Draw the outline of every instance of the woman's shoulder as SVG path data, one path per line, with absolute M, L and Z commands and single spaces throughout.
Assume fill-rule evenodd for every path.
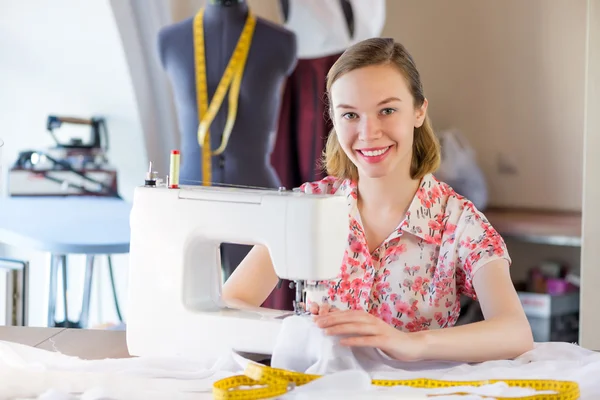
M 429 175 L 424 181 L 416 196 L 420 200 L 417 206 L 427 208 L 426 212 L 419 210 L 413 210 L 416 217 L 411 218 L 411 231 L 431 232 L 426 236 L 429 240 L 442 245 L 451 245 L 455 243 L 461 246 L 468 243 L 468 247 L 474 248 L 474 244 L 481 242 L 486 243 L 490 240 L 497 241 L 499 245 L 503 245 L 503 239 L 499 233 L 486 217 L 484 211 L 479 210 L 468 198 L 458 193 L 448 184 L 437 179 L 433 175 Z
M 449 258 L 439 258 L 439 262 L 445 262 L 450 261 L 456 270 L 457 292 L 477 300 L 477 295 L 473 286 L 473 277 L 478 270 L 492 261 L 501 259 L 507 261 L 510 266 L 512 262 L 505 242 L 503 238 L 487 219 L 483 212 L 478 209 L 469 199 L 458 193 L 449 185 L 434 178 L 430 178 L 428 191 L 421 196 L 426 199 L 430 200 L 432 221 L 429 226 L 433 231 L 434 242 L 442 247 L 440 254 L 447 254 Z
M 445 187 L 442 191 L 446 194 L 445 199 L 446 235 L 452 239 L 451 242 L 457 242 L 459 247 L 463 250 L 478 253 L 482 251 L 490 252 L 496 255 L 508 257 L 508 254 L 504 240 L 500 234 L 485 216 L 485 212 L 478 209 L 473 202 L 464 196 L 459 194 L 446 183 L 439 181 L 439 185 Z
M 432 192 L 437 192 L 437 196 L 440 201 L 440 205 L 445 215 L 454 221 L 468 219 L 484 220 L 487 221 L 483 212 L 476 207 L 474 203 L 464 196 L 455 191 L 450 185 L 442 181 L 431 175 L 430 179 L 432 183 L 430 186 Z M 434 197 L 430 193 L 428 197 Z
M 344 190 L 350 183 L 347 179 L 341 179 L 334 176 L 327 176 L 322 179 L 317 181 L 307 182 L 303 183 L 298 189 L 302 192 L 312 194 L 335 194 L 339 192 Z

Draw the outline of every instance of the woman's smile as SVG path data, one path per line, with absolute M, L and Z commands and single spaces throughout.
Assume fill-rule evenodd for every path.
M 356 152 L 363 161 L 364 159 L 367 163 L 374 164 L 382 162 L 387 156 L 390 152 L 392 145 L 385 147 L 381 147 L 367 148 L 357 149 Z

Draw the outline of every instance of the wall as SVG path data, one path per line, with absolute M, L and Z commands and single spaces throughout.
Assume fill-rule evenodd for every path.
M 456 127 L 464 132 L 477 150 L 478 158 L 491 185 L 491 201 L 493 205 L 576 210 L 581 210 L 582 172 L 586 0 L 530 1 L 512 0 L 484 2 L 473 0 L 442 2 L 428 0 L 418 2 L 388 1 L 389 18 L 383 35 L 390 35 L 405 44 L 414 56 L 422 74 L 434 125 L 437 130 Z M 514 165 L 517 174 L 502 174 L 500 166 L 502 162 Z
M 109 158 L 119 170 L 119 189 L 124 198 L 130 199 L 133 187 L 141 182 L 147 167 L 147 161 L 136 100 L 133 89 L 130 73 L 109 2 L 102 0 L 87 1 L 69 0 L 56 0 L 50 4 L 43 0 L 11 1 L 1 7 L 0 18 L 0 117 L 2 124 L 0 135 L 5 142 L 2 163 L 6 167 L 13 162 L 20 150 L 53 146 L 52 139 L 45 129 L 46 116 L 53 113 L 86 117 L 95 114 L 106 116 L 109 131 L 111 148 Z M 47 279 L 49 266 L 47 254 L 5 247 L 0 249 L 0 253 L 30 259 L 32 264 L 31 301 L 31 325 L 42 326 L 46 323 Z M 102 320 L 115 320 L 106 279 L 97 280 L 92 302 L 92 324 Z M 70 272 L 70 317 L 77 320 L 83 281 L 83 259 L 74 256 Z M 119 285 L 126 285 L 127 256 L 115 257 Z M 107 276 L 102 262 L 98 262 L 97 276 Z M 98 303 L 96 295 L 100 287 L 104 293 L 103 301 Z M 57 308 L 61 310 L 60 299 Z
M 600 101 L 600 0 L 588 0 L 588 25 L 589 33 L 587 45 L 588 64 L 586 74 L 586 79 L 585 141 L 583 215 L 583 219 L 582 278 L 586 283 L 583 287 L 581 294 L 581 315 L 582 323 L 580 335 L 580 341 L 583 346 L 600 351 L 600 314 L 597 309 L 600 304 L 600 294 L 593 282 L 600 282 L 600 270 L 598 261 L 600 257 L 600 210 L 597 206 L 600 202 L 600 159 L 596 153 L 600 145 Z

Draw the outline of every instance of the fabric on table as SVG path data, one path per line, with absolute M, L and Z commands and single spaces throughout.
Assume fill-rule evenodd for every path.
M 358 390 L 377 392 L 377 398 L 384 393 L 397 396 L 401 394 L 416 396 L 424 394 L 456 392 L 462 388 L 432 389 L 425 390 L 405 387 L 385 388 L 370 387 L 369 383 L 371 379 L 410 379 L 425 378 L 445 380 L 530 379 L 544 379 L 571 380 L 579 382 L 582 400 L 600 398 L 600 386 L 595 381 L 600 374 L 600 354 L 569 343 L 536 343 L 535 349 L 514 360 L 491 361 L 477 364 L 450 362 L 401 362 L 392 360 L 376 349 L 360 348 L 350 348 L 341 346 L 336 338 L 325 336 L 310 318 L 293 317 L 286 320 L 275 348 L 271 363 L 273 367 L 315 374 L 327 374 L 327 381 L 323 380 L 319 386 L 338 387 L 337 394 L 341 389 L 349 393 Z M 474 396 L 442 396 L 438 399 L 483 399 L 478 395 L 515 397 L 539 393 L 527 388 L 511 388 L 502 383 L 492 385 L 464 388 Z M 293 398 L 313 398 L 317 386 L 313 384 L 297 388 Z M 342 384 L 342 377 L 350 378 Z M 308 394 L 303 397 L 304 390 Z
M 325 336 L 309 317 L 293 316 L 284 320 L 281 333 L 275 346 L 271 363 L 273 367 L 326 375 L 321 378 L 291 391 L 282 399 L 363 399 L 372 398 L 419 399 L 425 394 L 456 392 L 457 388 L 424 390 L 406 387 L 382 388 L 371 386 L 371 379 L 404 379 L 425 378 L 449 380 L 518 379 L 553 379 L 578 381 L 582 400 L 600 399 L 600 386 L 597 381 L 600 374 L 600 354 L 569 343 L 537 343 L 535 349 L 514 360 L 469 364 L 444 362 L 404 363 L 391 360 L 376 350 L 364 349 L 352 349 L 341 346 L 335 338 Z M 112 399 L 212 399 L 212 384 L 218 379 L 242 373 L 249 360 L 232 351 L 225 354 L 215 363 L 209 363 L 201 359 L 153 357 L 95 360 L 83 360 L 56 352 L 0 341 L 0 399 L 20 397 L 46 400 L 83 399 L 87 400 Z M 471 396 L 441 396 L 437 399 L 483 399 L 478 395 L 515 396 L 533 393 L 529 388 L 510 388 L 502 383 L 475 388 L 466 388 Z

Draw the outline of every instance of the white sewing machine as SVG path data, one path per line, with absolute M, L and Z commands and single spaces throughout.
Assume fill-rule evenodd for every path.
M 271 355 L 283 318 L 296 313 L 262 308 L 244 309 L 227 308 L 221 299 L 222 278 L 219 243 L 262 244 L 269 248 L 278 277 L 296 281 L 297 294 L 307 281 L 334 279 L 338 274 L 347 244 L 348 230 L 348 214 L 345 196 L 307 194 L 289 191 L 194 186 L 171 189 L 163 185 L 135 188 L 131 218 L 130 266 L 127 323 L 127 343 L 130 354 L 136 356 L 186 356 L 208 358 L 218 356 L 231 349 L 246 353 Z

